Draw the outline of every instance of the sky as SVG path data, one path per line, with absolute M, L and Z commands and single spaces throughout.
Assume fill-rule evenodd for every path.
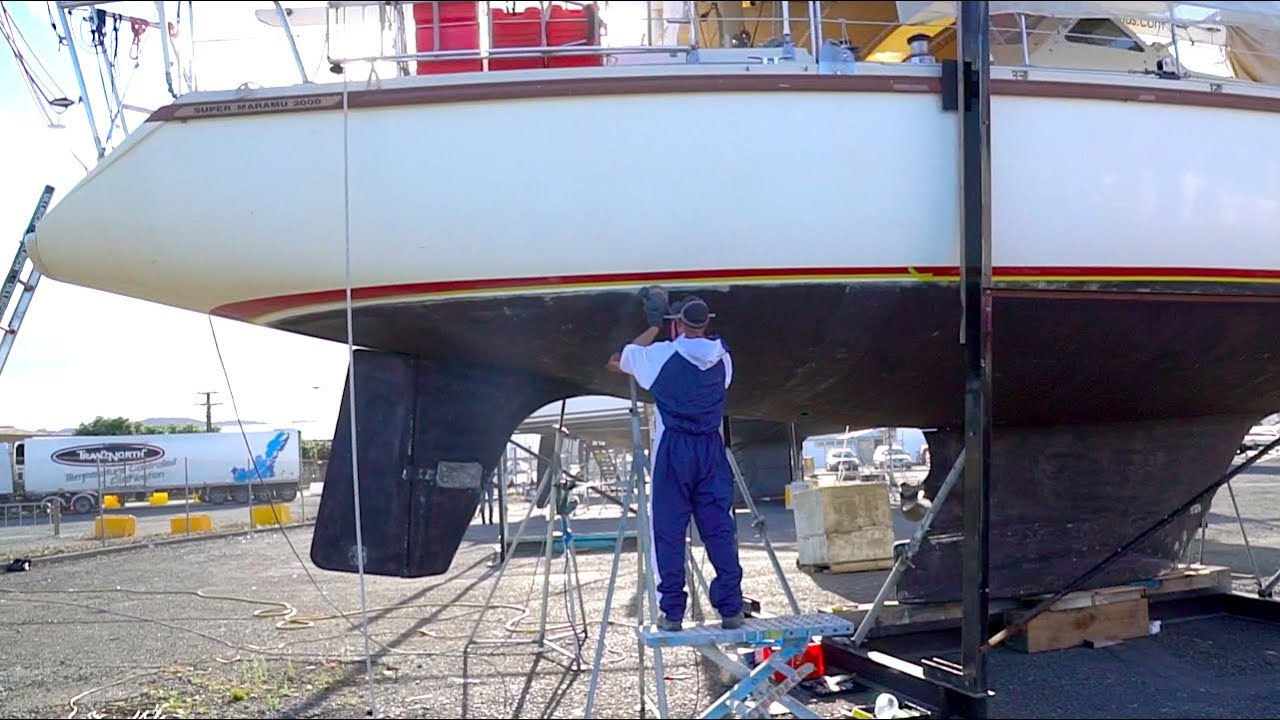
M 98 416 L 203 418 L 201 391 L 216 390 L 214 421 L 235 419 L 206 315 L 69 285 L 45 278 L 39 285 L 0 379 L 0 424 L 34 430 L 67 428 Z M 347 346 L 217 318 L 213 322 L 242 419 L 298 427 L 305 437 L 329 439 L 336 423 L 348 362 Z M 0 176 L 0 233 L 0 262 L 7 266 L 45 183 L 55 186 L 55 205 L 95 163 L 97 155 L 83 105 L 62 111 L 58 130 L 47 127 L 7 46 L 0 44 L 0 126 L 6 169 Z M 187 14 L 179 22 L 181 37 L 174 42 L 175 58 L 184 63 L 190 54 L 190 27 L 195 27 L 197 85 L 200 90 L 231 89 L 247 82 L 267 87 L 297 83 L 297 69 L 281 30 L 257 21 L 252 13 L 273 8 L 270 2 L 231 2 L 216 4 L 196 2 L 194 26 L 186 3 L 166 2 L 167 21 L 174 22 L 179 4 Z M 131 29 L 124 24 L 116 58 L 118 82 L 125 104 L 154 110 L 169 102 L 157 29 L 145 32 L 135 60 L 130 57 Z M 5 2 L 19 30 L 67 98 L 80 97 L 68 50 L 59 47 L 46 2 Z M 97 125 L 104 135 L 108 126 L 104 87 L 91 43 L 84 10 L 70 18 Z M 332 83 L 324 53 L 324 27 L 293 27 L 302 58 L 312 79 Z M 645 24 L 627 24 L 615 11 L 610 33 L 615 44 L 639 44 Z M 108 11 L 157 20 L 154 2 L 121 2 L 105 5 Z M 123 113 L 131 131 L 147 116 L 144 112 Z M 352 66 L 350 77 L 367 77 L 368 67 Z M 107 146 L 118 145 L 124 134 L 118 126 Z M 343 55 L 342 39 L 334 36 L 335 56 Z M 395 68 L 383 64 L 381 77 L 393 77 Z M 288 8 L 324 4 L 289 2 Z
M 0 424 L 55 431 L 98 416 L 203 418 L 200 391 L 215 390 L 214 421 L 236 419 L 205 315 L 69 285 L 45 278 L 41 280 L 0 379 Z M 213 322 L 242 419 L 300 427 L 305 437 L 328 439 L 334 429 L 347 367 L 347 346 L 217 318 Z M 55 186 L 54 203 L 65 195 L 97 159 L 83 106 L 76 105 L 61 114 L 62 129 L 50 129 L 40 114 L 7 47 L 0 47 L 0 134 L 4 139 L 5 170 L 0 176 L 0 261 L 7 265 L 45 183 Z M 216 13 L 196 2 L 198 32 L 212 40 L 197 46 L 198 68 L 212 68 L 198 76 L 201 89 L 222 89 L 250 80 L 264 85 L 296 82 L 296 72 L 278 30 L 262 26 L 277 41 L 258 50 L 247 43 L 228 43 Z M 59 48 L 43 2 L 6 2 L 20 30 L 68 98 L 80 96 L 67 50 Z M 161 107 L 167 100 L 156 30 L 145 33 L 137 70 L 127 48 L 132 32 L 121 30 L 120 85 L 129 87 L 124 102 L 147 108 Z M 98 127 L 107 128 L 101 86 L 82 13 L 77 13 L 73 25 L 86 78 L 100 85 L 89 85 Z M 111 10 L 155 18 L 152 3 L 121 3 Z M 250 13 L 265 3 L 229 3 L 250 30 L 257 24 Z M 146 116 L 126 111 L 130 130 Z M 117 128 L 111 144 L 118 143 L 122 132 Z
M 199 391 L 217 390 L 214 421 L 235 419 L 206 316 L 43 279 L 0 377 L 0 424 L 55 431 L 101 415 L 132 417 L 202 417 Z M 347 346 L 222 319 L 213 320 L 242 419 L 298 427 L 306 438 L 329 438 L 335 425 L 347 367 Z M 8 263 L 45 183 L 55 186 L 55 205 L 97 160 L 83 105 L 67 108 L 59 117 L 60 128 L 47 127 L 7 46 L 0 46 L 0 135 L 3 139 L 5 170 L 0 176 L 0 234 L 0 263 Z M 269 2 L 230 2 L 214 5 L 195 3 L 197 78 L 200 90 L 234 88 L 246 82 L 267 86 L 297 83 L 297 70 L 280 30 L 254 20 L 253 11 L 272 8 Z M 169 102 L 157 29 L 145 32 L 135 60 L 130 57 L 131 30 L 124 25 L 116 63 L 124 103 L 153 110 Z M 64 96 L 74 99 L 80 95 L 67 49 L 59 46 L 45 2 L 6 2 L 15 23 Z M 106 132 L 104 88 L 82 11 L 70 17 L 98 128 Z M 310 76 L 331 81 L 324 58 L 324 28 L 293 28 Z M 610 44 L 642 44 L 644 18 L 621 18 L 616 9 L 609 19 Z M 113 12 L 155 19 L 154 2 L 123 2 L 108 5 Z M 183 16 L 174 55 L 184 65 L 189 58 L 191 17 Z M 146 113 L 125 111 L 125 121 L 135 129 Z M 167 2 L 168 19 L 175 22 L 177 2 Z M 117 126 L 108 145 L 117 145 L 124 135 Z M 393 76 L 390 67 L 382 67 L 383 78 Z M 644 3 L 631 3 L 629 7 L 643 11 Z M 291 7 L 316 3 L 285 3 Z

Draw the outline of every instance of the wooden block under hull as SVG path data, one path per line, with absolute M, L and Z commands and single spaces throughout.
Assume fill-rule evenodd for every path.
M 798 568 L 806 572 L 820 572 L 837 574 L 846 573 L 854 573 L 886 570 L 891 569 L 895 561 L 891 556 L 885 558 L 871 559 L 830 564 L 824 563 L 817 563 L 809 564 L 797 563 Z
M 1090 597 L 1072 597 L 1066 609 L 1051 609 L 1033 618 L 1022 632 L 1016 634 L 1009 641 L 1009 647 L 1027 653 L 1032 653 L 1077 647 L 1088 642 L 1102 644 L 1143 637 L 1149 634 L 1149 602 L 1140 589 L 1113 588 L 1095 593 Z M 1026 616 L 1029 611 L 1018 610 L 1007 613 L 1005 623 L 1011 624 Z

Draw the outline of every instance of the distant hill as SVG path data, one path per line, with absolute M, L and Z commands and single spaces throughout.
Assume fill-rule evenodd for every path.
M 139 421 L 146 425 L 163 426 L 178 426 L 194 424 L 204 425 L 204 419 L 188 418 L 160 417 L 154 418 L 145 418 Z M 214 426 L 221 427 L 237 427 L 237 422 L 232 420 L 230 421 L 218 421 L 213 423 Z M 265 424 L 255 421 L 246 419 L 241 422 L 246 425 Z

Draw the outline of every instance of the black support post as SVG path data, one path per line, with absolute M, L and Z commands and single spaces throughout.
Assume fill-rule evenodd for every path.
M 960 63 L 958 75 L 961 124 L 962 259 L 961 263 L 962 331 L 965 359 L 965 466 L 963 496 L 963 617 L 961 634 L 963 677 L 966 690 L 985 696 L 987 688 L 984 646 L 988 623 L 989 565 L 989 498 L 988 487 L 991 438 L 991 325 L 990 179 L 989 12 L 986 1 L 963 0 L 959 3 Z

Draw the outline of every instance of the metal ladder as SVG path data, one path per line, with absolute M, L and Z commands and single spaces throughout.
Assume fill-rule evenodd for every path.
M 25 243 L 26 237 L 35 231 L 37 225 L 46 213 L 54 192 L 54 188 L 46 184 L 31 218 L 21 239 L 11 267 L 0 289 L 0 322 L 4 318 L 15 291 L 20 284 L 22 289 L 11 315 L 0 327 L 0 373 L 3 370 L 37 286 L 42 275 L 33 265 L 25 277 L 21 276 L 28 263 L 29 257 Z
M 609 483 L 615 483 L 620 480 L 619 469 L 615 458 L 608 448 L 608 444 L 603 441 L 592 441 L 590 451 L 599 469 L 602 481 Z

